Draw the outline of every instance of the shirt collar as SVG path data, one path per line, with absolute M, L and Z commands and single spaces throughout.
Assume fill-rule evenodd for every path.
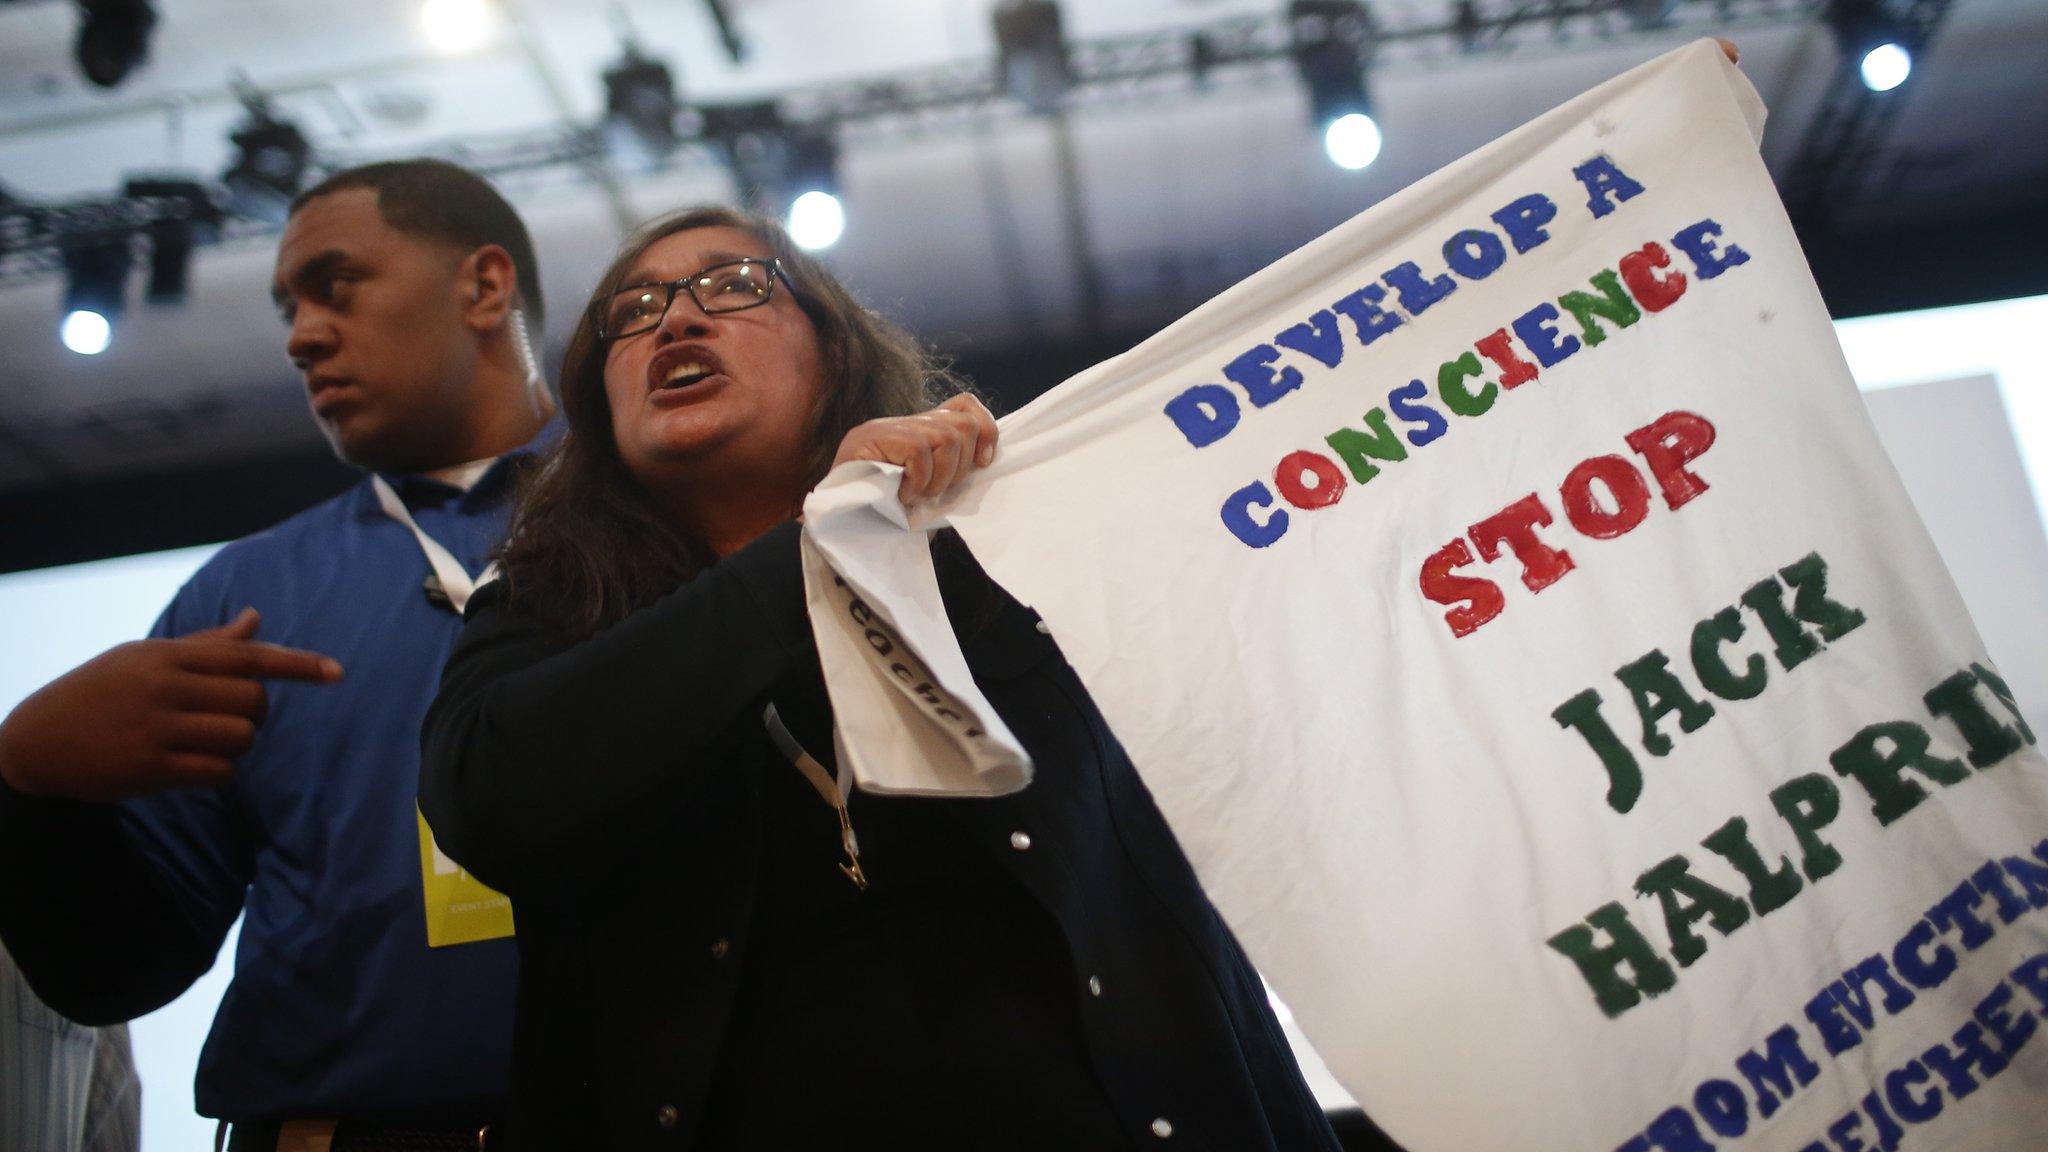
M 489 461 L 471 462 L 484 465 L 466 488 L 426 473 L 404 474 L 382 474 L 409 508 L 459 499 L 465 503 L 490 500 L 507 487 L 510 477 L 527 461 L 537 458 L 553 448 L 565 433 L 566 423 L 559 410 L 528 442 Z

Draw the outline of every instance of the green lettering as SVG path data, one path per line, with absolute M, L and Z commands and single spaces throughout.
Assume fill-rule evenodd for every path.
M 1732 700 L 1753 698 L 1762 692 L 1767 682 L 1767 666 L 1761 654 L 1752 653 L 1746 659 L 1743 674 L 1739 676 L 1729 667 L 1720 651 L 1721 645 L 1738 639 L 1746 632 L 1740 614 L 1734 607 L 1727 607 L 1697 624 L 1692 634 L 1691 653 L 1693 667 L 1703 686 L 1719 698 Z
M 1387 414 L 1382 408 L 1376 407 L 1365 414 L 1364 421 L 1372 436 L 1348 426 L 1326 436 L 1325 441 L 1350 470 L 1355 481 L 1362 484 L 1376 476 L 1380 469 L 1369 460 L 1400 461 L 1407 459 L 1407 450 L 1400 438 L 1389 426 Z
M 1684 684 L 1668 669 L 1668 659 L 1660 650 L 1655 650 L 1617 670 L 1616 676 L 1631 692 L 1642 726 L 1642 744 L 1651 754 L 1662 757 L 1671 751 L 1672 741 L 1658 730 L 1658 722 L 1665 714 L 1677 713 L 1681 731 L 1690 733 L 1703 725 L 1715 715 L 1712 705 L 1693 697 Z
M 1962 782 L 1968 775 L 1968 769 L 1959 761 L 1930 754 L 1931 738 L 1924 728 L 1907 720 L 1868 725 L 1829 756 L 1836 774 L 1856 779 L 1873 800 L 1872 812 L 1882 825 L 1889 825 L 1919 805 L 1928 794 L 1919 783 L 1904 778 L 1903 773 L 1907 768 L 1946 787 Z M 1888 750 L 1880 750 L 1880 744 L 1888 745 Z
M 1441 364 L 1438 374 L 1438 392 L 1447 407 L 1459 416 L 1476 416 L 1484 414 L 1493 406 L 1498 394 L 1498 386 L 1489 380 L 1476 394 L 1464 383 L 1465 379 L 1481 377 L 1482 368 L 1475 352 L 1468 351 L 1455 359 Z
M 1676 977 L 1670 965 L 1658 956 L 1650 942 L 1633 924 L 1621 904 L 1609 902 L 1588 915 L 1584 924 L 1576 924 L 1550 938 L 1547 944 L 1573 961 L 1595 994 L 1596 1003 L 1609 1018 L 1615 1017 L 1639 1003 L 1646 996 L 1654 997 L 1675 987 Z M 1595 929 L 1607 935 L 1607 944 L 1596 944 Z M 1620 973 L 1624 966 L 1634 975 L 1632 981 Z
M 1804 886 L 1789 858 L 1781 856 L 1776 869 L 1766 866 L 1756 846 L 1750 841 L 1746 821 L 1740 817 L 1734 817 L 1701 842 L 1705 847 L 1727 860 L 1749 883 L 1749 902 L 1759 916 L 1765 915 L 1789 902 Z
M 1635 885 L 1638 895 L 1657 898 L 1662 909 L 1671 945 L 1671 956 L 1682 966 L 1689 966 L 1708 950 L 1706 942 L 1694 929 L 1696 922 L 1703 920 L 1725 937 L 1750 920 L 1750 908 L 1742 899 L 1692 874 L 1688 860 L 1682 856 L 1672 856 L 1642 874 Z
M 1606 339 L 1606 333 L 1594 321 L 1595 316 L 1607 319 L 1622 329 L 1635 323 L 1641 315 L 1637 305 L 1624 289 L 1615 271 L 1604 270 L 1590 278 L 1592 285 L 1600 290 L 1600 296 L 1578 291 L 1568 292 L 1559 298 L 1559 305 L 1573 316 L 1582 330 L 1587 346 L 1597 346 Z

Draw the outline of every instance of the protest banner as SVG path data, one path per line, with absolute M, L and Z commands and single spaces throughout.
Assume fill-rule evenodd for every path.
M 1761 102 L 1711 42 L 1699 42 L 1602 85 L 1373 208 L 1224 293 L 1131 352 L 1081 374 L 1003 421 L 1000 457 L 944 503 L 905 514 L 885 467 L 844 468 L 806 504 L 806 577 L 845 759 L 868 789 L 973 795 L 1026 787 L 1030 765 L 968 676 L 937 597 L 922 529 L 954 527 L 997 581 L 1039 612 L 1139 768 L 1217 905 L 1335 1073 L 1394 1137 L 1415 1150 L 2034 1148 L 2048 1090 L 2048 1043 L 2028 1044 L 2048 1012 L 2048 768 L 1878 445 L 1759 152 Z

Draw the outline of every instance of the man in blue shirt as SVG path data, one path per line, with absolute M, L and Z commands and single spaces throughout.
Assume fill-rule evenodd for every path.
M 332 1134 L 334 1152 L 432 1136 L 414 1147 L 469 1147 L 506 1099 L 516 961 L 507 906 L 440 855 L 417 814 L 418 730 L 461 622 L 460 609 L 503 531 L 510 488 L 554 414 L 525 329 L 541 308 L 533 247 L 515 212 L 485 181 L 451 164 L 410 160 L 342 172 L 299 199 L 279 245 L 273 291 L 314 416 L 340 456 L 371 473 L 345 494 L 223 549 L 177 594 L 148 639 L 104 653 L 28 698 L 0 727 L 0 936 L 37 992 L 66 1015 L 88 1023 L 127 1020 L 171 1001 L 209 967 L 236 916 L 244 920 L 232 978 L 200 1060 L 197 1109 L 232 1122 L 236 1150 Z

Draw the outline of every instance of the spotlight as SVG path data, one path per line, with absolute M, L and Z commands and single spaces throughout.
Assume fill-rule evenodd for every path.
M 1830 0 L 1824 16 L 1845 59 L 1856 60 L 1862 83 L 1871 92 L 1890 92 L 1905 82 L 1913 68 L 1912 51 L 1915 46 L 1902 23 L 1881 0 Z
M 82 15 L 75 46 L 76 59 L 85 77 L 96 86 L 111 88 L 121 83 L 131 71 L 147 59 L 150 35 L 157 17 L 147 0 L 79 0 Z
M 1381 131 L 1371 116 L 1362 112 L 1352 112 L 1337 117 L 1329 122 L 1324 134 L 1325 150 L 1332 162 L 1347 170 L 1360 170 L 1370 165 L 1379 156 L 1383 143 Z
M 102 353 L 111 344 L 111 322 L 97 312 L 87 309 L 69 311 L 60 325 L 60 339 L 67 348 L 75 353 L 90 356 Z
M 1370 36 L 1369 20 L 1363 6 L 1351 0 L 1292 0 L 1288 9 L 1292 61 L 1308 92 L 1312 123 L 1322 130 L 1326 152 L 1335 164 L 1354 171 L 1370 165 L 1379 155 L 1384 140 L 1373 116 L 1366 86 L 1364 52 Z
M 630 38 L 619 61 L 603 72 L 606 95 L 606 122 L 610 139 L 617 151 L 643 153 L 642 159 L 649 161 L 667 157 L 680 143 L 675 122 L 679 107 L 673 75 L 666 65 L 643 55 Z
M 244 216 L 282 224 L 303 185 L 311 159 L 311 146 L 295 124 L 273 118 L 260 95 L 244 94 L 244 101 L 250 117 L 229 136 L 237 152 L 235 163 L 221 177 L 230 194 L 230 208 Z
M 482 43 L 494 29 L 496 13 L 489 0 L 424 0 L 420 12 L 421 26 L 431 46 L 445 53 L 458 54 L 470 51 Z
M 1870 49 L 1863 57 L 1858 68 L 1863 82 L 1872 92 L 1887 92 L 1901 85 L 1911 75 L 1912 55 L 1902 46 L 1893 42 L 1887 42 Z
M 58 332 L 66 348 L 83 355 L 98 355 L 111 343 L 112 326 L 122 310 L 131 258 L 130 238 L 125 236 L 68 247 L 64 254 L 68 280 L 63 300 L 64 316 Z
M 829 247 L 837 241 L 844 232 L 846 220 L 843 207 L 837 196 L 821 189 L 802 192 L 793 202 L 786 223 L 786 228 L 794 242 L 806 250 L 818 250 Z
M 998 69 L 1006 92 L 1033 111 L 1044 114 L 1055 110 L 1073 81 L 1062 30 L 1061 15 L 1056 0 L 1001 0 L 994 9 L 993 20 L 998 49 Z
M 789 126 L 782 135 L 785 157 L 783 170 L 777 182 L 790 205 L 784 224 L 795 243 L 809 251 L 831 247 L 843 233 L 847 221 L 843 205 L 838 196 L 838 146 L 828 126 Z

